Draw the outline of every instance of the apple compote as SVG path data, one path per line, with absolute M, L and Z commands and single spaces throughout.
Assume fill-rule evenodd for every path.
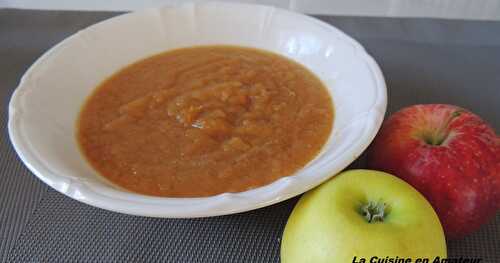
M 99 173 L 113 183 L 131 191 L 147 195 L 175 197 L 202 197 L 228 192 L 239 192 L 268 184 L 282 177 L 290 175 L 304 166 L 316 156 L 329 137 L 333 121 L 333 105 L 329 93 L 320 80 L 304 67 L 280 55 L 255 49 L 229 46 L 200 46 L 169 51 L 139 61 L 122 69 L 99 85 L 83 106 L 78 123 L 78 140 L 83 154 Z

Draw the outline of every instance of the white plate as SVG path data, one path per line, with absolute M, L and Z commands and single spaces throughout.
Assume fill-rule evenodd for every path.
M 236 213 L 271 205 L 307 191 L 339 172 L 359 156 L 373 139 L 381 124 L 386 108 L 386 88 L 382 73 L 376 63 L 365 51 L 361 45 L 334 27 L 308 16 L 266 6 L 229 3 L 204 3 L 152 9 L 118 16 L 94 25 L 71 36 L 48 51 L 31 66 L 22 79 L 10 102 L 8 127 L 11 140 L 20 158 L 35 175 L 56 190 L 79 201 L 105 209 L 128 214 L 157 217 L 202 217 Z M 86 98 L 99 83 L 121 68 L 137 60 L 167 50 L 182 47 L 210 44 L 225 44 L 247 46 L 273 51 L 299 62 L 309 68 L 325 83 L 332 95 L 335 109 L 335 117 L 332 133 L 322 152 L 304 168 L 291 176 L 280 179 L 271 184 L 241 193 L 227 193 L 207 198 L 170 198 L 152 197 L 129 192 L 115 187 L 104 180 L 89 165 L 79 151 L 75 136 L 76 122 L 80 109 Z

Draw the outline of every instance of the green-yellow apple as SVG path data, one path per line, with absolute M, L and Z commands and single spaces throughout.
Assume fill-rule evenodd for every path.
M 446 257 L 446 244 L 443 229 L 437 216 L 432 207 L 422 195 L 411 186 L 399 178 L 383 172 L 368 170 L 351 170 L 340 174 L 304 195 L 299 201 L 292 212 L 285 228 L 281 245 L 281 262 L 286 263 L 298 262 L 302 263 L 311 262 L 317 263 L 328 262 L 362 262 L 362 258 L 369 262 L 374 257 L 381 259 L 411 258 L 413 263 L 418 258 L 427 258 Z

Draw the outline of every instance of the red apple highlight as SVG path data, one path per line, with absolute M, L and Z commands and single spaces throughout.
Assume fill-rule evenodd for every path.
M 460 107 L 442 104 L 429 104 L 427 105 L 416 105 L 405 108 L 394 114 L 384 123 L 379 133 L 368 150 L 368 166 L 372 169 L 382 170 L 396 175 L 415 187 L 427 198 L 436 211 L 441 221 L 447 237 L 452 239 L 461 237 L 476 230 L 483 224 L 494 216 L 500 207 L 500 139 L 492 128 L 478 116 Z

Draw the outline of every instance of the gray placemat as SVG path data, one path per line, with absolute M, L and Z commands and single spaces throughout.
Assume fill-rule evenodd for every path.
M 287 218 L 297 198 L 270 207 L 235 215 L 212 218 L 179 220 L 143 218 L 109 212 L 76 202 L 48 188 L 31 174 L 17 158 L 8 141 L 6 122 L 8 100 L 19 79 L 29 65 L 47 49 L 69 35 L 84 27 L 117 14 L 102 12 L 74 12 L 17 10 L 5 9 L 0 11 L 0 208 L 0 261 L 11 262 L 262 262 L 277 262 L 279 258 L 279 241 Z M 379 63 L 385 75 L 389 93 L 389 113 L 409 104 L 441 102 L 456 104 L 473 110 L 491 123 L 498 132 L 500 125 L 500 22 L 450 21 L 446 20 L 344 17 L 319 17 L 350 34 L 361 42 Z M 496 219 L 474 234 L 462 240 L 448 243 L 450 257 L 481 257 L 486 262 L 500 262 L 500 214 Z M 362 157 L 350 167 L 363 167 Z

